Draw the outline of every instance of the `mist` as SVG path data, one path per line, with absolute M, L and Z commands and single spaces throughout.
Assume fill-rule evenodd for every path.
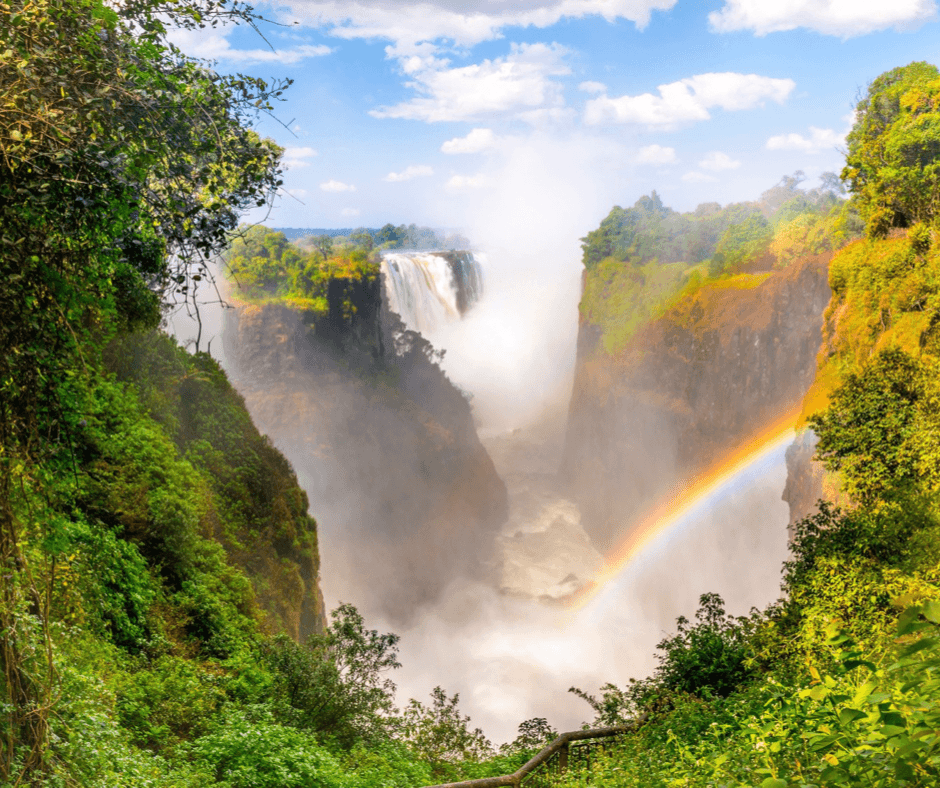
M 435 684 L 460 693 L 462 710 L 496 742 L 512 740 L 519 722 L 532 717 L 544 717 L 559 730 L 575 730 L 594 714 L 585 702 L 566 691 L 573 685 L 593 694 L 608 680 L 622 686 L 631 678 L 644 678 L 654 670 L 656 643 L 675 631 L 675 620 L 680 614 L 692 619 L 701 593 L 717 592 L 725 599 L 727 612 L 741 616 L 778 598 L 781 566 L 787 555 L 787 506 L 779 499 L 786 475 L 782 449 L 716 493 L 642 550 L 603 591 L 581 610 L 535 600 L 509 597 L 486 585 L 457 580 L 438 603 L 422 611 L 416 626 L 401 633 L 401 669 L 395 676 L 402 702 L 413 696 L 424 700 Z
M 566 690 L 573 685 L 595 693 L 601 684 L 645 677 L 655 668 L 655 648 L 681 615 L 693 617 L 701 593 L 719 592 L 731 613 L 744 614 L 778 598 L 781 566 L 787 555 L 787 506 L 779 499 L 787 477 L 782 450 L 678 522 L 641 552 L 587 608 L 576 613 L 558 602 L 604 565 L 604 558 L 582 529 L 576 505 L 566 497 L 558 476 L 575 361 L 581 274 L 580 238 L 596 226 L 618 199 L 589 175 L 614 151 L 589 139 L 561 141 L 535 133 L 529 138 L 505 141 L 483 171 L 484 187 L 467 196 L 462 217 L 451 217 L 473 241 L 485 273 L 485 297 L 464 318 L 432 330 L 427 337 L 446 353 L 441 366 L 456 384 L 471 395 L 476 426 L 509 492 L 509 516 L 495 545 L 493 574 L 488 583 L 457 577 L 435 603 L 422 607 L 412 626 L 400 630 L 402 670 L 395 675 L 402 703 L 413 697 L 425 700 L 433 685 L 460 693 L 462 710 L 496 742 L 514 739 L 519 721 L 544 716 L 559 730 L 570 730 L 591 719 L 591 708 Z M 657 437 L 657 425 L 638 425 L 639 451 L 654 459 L 667 448 Z M 674 462 L 663 456 L 662 468 Z
M 563 137 L 535 131 L 526 136 L 503 138 L 487 159 L 480 173 L 481 186 L 463 194 L 463 200 L 450 207 L 460 213 L 445 220 L 461 226 L 483 256 L 486 287 L 484 300 L 460 322 L 443 327 L 427 337 L 447 353 L 441 365 L 455 383 L 472 394 L 475 420 L 484 434 L 516 428 L 538 419 L 543 411 L 562 401 L 566 408 L 574 369 L 581 273 L 580 238 L 596 226 L 616 201 L 620 178 L 612 174 L 610 183 L 598 184 L 593 174 L 606 163 L 614 174 L 624 161 L 613 144 L 577 135 Z
M 236 340 L 222 307 L 211 305 L 203 314 L 203 345 L 220 359 L 245 397 L 254 419 L 293 463 L 319 523 L 321 576 L 327 611 L 344 601 L 356 604 L 370 627 L 400 634 L 402 668 L 392 676 L 399 688 L 400 705 L 412 697 L 426 701 L 433 686 L 460 693 L 462 711 L 496 743 L 514 739 L 519 722 L 538 715 L 562 731 L 576 728 L 593 715 L 586 703 L 566 691 L 573 685 L 595 694 L 608 681 L 622 685 L 655 669 L 655 648 L 681 615 L 692 618 L 702 593 L 719 592 L 734 615 L 778 598 L 781 566 L 787 555 L 787 506 L 780 499 L 787 475 L 782 449 L 673 524 L 643 550 L 580 612 L 562 601 L 605 565 L 602 545 L 591 544 L 577 508 L 558 479 L 576 358 L 581 272 L 580 239 L 623 199 L 623 178 L 611 167 L 611 182 L 599 185 L 593 175 L 619 150 L 611 144 L 580 137 L 561 138 L 536 132 L 502 140 L 487 156 L 476 182 L 484 185 L 457 196 L 435 217 L 441 226 L 459 227 L 471 240 L 485 277 L 484 297 L 463 318 L 436 328 L 425 337 L 445 353 L 441 367 L 453 383 L 469 395 L 473 424 L 508 491 L 508 514 L 498 527 L 467 533 L 468 522 L 437 523 L 442 533 L 408 528 L 422 512 L 388 504 L 389 496 L 410 492 L 415 500 L 435 492 L 408 469 L 412 449 L 403 449 L 395 462 L 388 460 L 407 431 L 401 417 L 385 406 L 369 405 L 369 393 L 350 384 L 343 369 L 296 352 L 262 374 L 226 351 L 216 337 L 225 332 L 227 349 Z M 650 467 L 672 467 L 656 423 L 636 424 L 637 451 L 650 458 Z M 289 326 L 258 327 L 278 353 L 291 346 Z M 179 312 L 170 322 L 182 341 L 194 337 L 194 325 Z M 438 206 L 414 206 L 416 215 L 433 215 Z M 365 427 L 362 408 L 374 407 Z

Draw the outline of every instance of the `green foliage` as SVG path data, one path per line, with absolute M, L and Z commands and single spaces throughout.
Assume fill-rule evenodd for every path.
M 372 245 L 360 239 L 360 243 L 338 245 L 327 235 L 306 240 L 306 248 L 290 244 L 283 233 L 271 231 L 259 225 L 241 229 L 235 236 L 225 256 L 228 276 L 237 284 L 241 297 L 254 301 L 281 300 L 316 314 L 324 315 L 328 310 L 327 300 L 330 280 L 374 280 L 378 274 L 378 257 L 372 253 Z
M 519 724 L 517 737 L 513 741 L 499 747 L 502 754 L 512 753 L 533 753 L 542 749 L 558 737 L 559 732 L 550 725 L 547 719 L 538 717 L 525 720 Z
M 332 612 L 332 620 L 326 632 L 312 636 L 303 646 L 281 635 L 263 646 L 263 659 L 274 677 L 274 694 L 280 720 L 295 727 L 316 733 L 321 740 L 329 740 L 347 749 L 357 742 L 373 743 L 389 737 L 394 725 L 394 683 L 383 674 L 400 666 L 397 660 L 397 636 L 366 629 L 362 617 L 352 605 L 344 604 Z
M 225 547 L 225 555 L 215 559 L 203 551 L 204 560 L 230 562 L 244 570 L 251 579 L 255 595 L 264 607 L 271 630 L 285 630 L 305 596 L 309 597 L 301 627 L 303 637 L 319 626 L 315 612 L 319 606 L 316 578 L 319 568 L 316 522 L 308 515 L 308 500 L 288 462 L 253 425 L 240 396 L 235 392 L 216 362 L 203 353 L 191 357 L 166 336 L 154 333 L 122 337 L 111 344 L 105 353 L 108 366 L 140 395 L 141 404 L 172 438 L 174 453 L 186 458 L 189 464 L 185 479 L 174 488 L 177 500 L 186 489 L 192 491 L 191 509 L 200 529 Z M 252 594 L 251 586 L 237 590 L 238 581 L 232 576 L 225 583 L 230 604 L 243 607 Z M 130 461 L 122 473 L 136 466 Z
M 116 683 L 117 714 L 120 725 L 131 733 L 133 744 L 156 751 L 160 751 L 205 733 L 213 723 L 213 718 L 225 699 L 225 694 L 218 677 L 196 662 L 167 654 L 159 657 L 149 664 L 141 660 L 135 665 L 136 669 L 120 675 Z
M 479 728 L 471 730 L 469 726 L 470 718 L 459 711 L 459 693 L 449 697 L 439 685 L 432 690 L 430 706 L 412 698 L 403 712 L 402 722 L 404 739 L 419 758 L 428 763 L 436 776 L 448 775 L 448 767 L 468 761 L 484 759 L 492 754 L 492 746 Z
M 662 303 L 684 283 L 685 265 L 678 263 L 661 265 L 655 259 L 643 265 L 634 265 L 609 257 L 591 269 L 586 278 L 580 308 L 583 319 L 602 328 L 604 350 L 612 355 L 623 348 L 636 331 L 653 317 Z
M 332 753 L 320 746 L 310 734 L 275 722 L 269 711 L 262 709 L 254 710 L 250 709 L 231 709 L 221 716 L 212 731 L 196 740 L 191 749 L 192 757 L 208 771 L 212 771 L 218 781 L 235 788 L 307 788 L 311 786 L 326 788 L 339 788 L 348 784 L 340 762 Z
M 799 188 L 803 173 L 795 173 L 765 192 L 757 202 L 732 204 L 723 208 L 716 203 L 702 204 L 692 213 L 679 213 L 664 206 L 655 191 L 626 210 L 616 205 L 598 228 L 582 239 L 585 278 L 580 309 L 583 320 L 600 329 L 602 350 L 611 355 L 618 355 L 641 327 L 693 297 L 703 287 L 740 286 L 744 281 L 736 279 L 747 266 L 764 258 L 768 266 L 784 267 L 799 257 L 835 250 L 862 232 L 862 226 L 854 207 L 839 196 L 841 187 L 835 174 L 825 172 L 822 186 L 806 191 Z
M 725 614 L 723 600 L 716 593 L 702 594 L 694 625 L 682 616 L 677 621 L 677 633 L 657 644 L 659 664 L 654 678 L 665 689 L 688 694 L 726 696 L 746 682 L 752 676 L 746 665 L 749 654 L 747 619 L 735 619 Z
M 921 364 L 902 350 L 885 350 L 873 358 L 859 374 L 850 374 L 833 394 L 828 410 L 809 418 L 809 424 L 819 437 L 817 454 L 827 469 L 841 472 L 846 492 L 860 502 L 870 504 L 896 491 L 909 489 L 918 479 L 918 460 L 910 445 L 917 427 L 917 413 L 924 387 Z
M 714 271 L 718 273 L 732 269 L 755 256 L 767 247 L 773 236 L 773 231 L 769 222 L 762 214 L 758 213 L 749 216 L 741 222 L 732 225 L 726 229 L 719 239 L 716 245 L 713 259 L 719 256 L 722 262 L 721 271 Z M 713 274 L 711 266 L 709 272 Z
M 616 205 L 596 230 L 590 232 L 582 241 L 585 268 L 590 271 L 594 266 L 611 257 L 621 261 L 641 264 L 655 258 L 663 262 L 699 262 L 711 256 L 722 233 L 732 224 L 758 212 L 760 208 L 753 204 L 735 204 L 722 209 L 716 204 L 701 205 L 694 213 L 680 214 L 664 206 L 655 191 L 648 197 L 641 197 L 632 208 L 624 209 Z
M 924 62 L 916 62 L 884 73 L 874 80 L 856 107 L 856 120 L 847 138 L 848 154 L 842 176 L 857 200 L 871 238 L 884 238 L 892 227 L 908 227 L 918 222 L 930 223 L 936 218 L 940 191 L 940 73 L 935 66 Z

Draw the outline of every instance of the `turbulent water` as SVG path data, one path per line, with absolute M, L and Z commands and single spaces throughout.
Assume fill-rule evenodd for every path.
M 458 319 L 481 298 L 483 291 L 483 269 L 472 252 L 391 252 L 383 255 L 381 266 L 388 307 L 400 316 L 407 327 L 426 335 L 446 324 Z
M 591 543 L 581 524 L 581 516 L 576 504 L 558 492 L 557 469 L 563 435 L 563 420 L 556 418 L 507 433 L 483 436 L 482 440 L 507 488 L 509 496 L 509 516 L 497 541 L 498 570 L 497 581 L 500 593 L 521 598 L 553 600 L 567 596 L 591 579 L 603 563 L 602 557 Z

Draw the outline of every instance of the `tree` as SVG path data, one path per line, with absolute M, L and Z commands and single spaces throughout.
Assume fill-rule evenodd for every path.
M 918 481 L 917 453 L 910 448 L 916 436 L 919 404 L 924 394 L 924 376 L 919 362 L 901 349 L 889 349 L 877 354 L 858 374 L 850 374 L 833 394 L 828 409 L 809 418 L 809 424 L 819 437 L 817 456 L 828 470 L 841 472 L 845 491 L 858 502 L 868 504 L 910 487 Z
M 313 731 L 347 748 L 361 740 L 372 742 L 389 734 L 393 724 L 395 684 L 384 675 L 388 671 L 400 667 L 397 657 L 398 636 L 366 629 L 361 615 L 351 604 L 341 604 L 332 614 L 332 622 L 325 633 L 312 636 L 304 646 L 284 636 L 276 638 L 265 651 L 265 659 L 277 677 L 276 695 L 282 720 L 296 727 Z
M 319 235 L 312 237 L 309 241 L 310 245 L 322 256 L 324 263 L 328 260 L 333 250 L 333 238 L 328 235 Z
M 412 698 L 403 713 L 404 737 L 409 746 L 439 774 L 447 764 L 452 764 L 467 760 L 480 760 L 492 755 L 492 746 L 479 728 L 471 730 L 469 716 L 462 715 L 458 707 L 459 693 L 449 697 L 439 685 L 431 693 L 431 704 L 427 706 Z
M 702 594 L 694 625 L 684 617 L 677 618 L 677 634 L 662 641 L 657 645 L 659 665 L 656 672 L 656 681 L 666 689 L 700 695 L 705 692 L 724 697 L 742 685 L 751 675 L 746 663 L 749 652 L 746 621 L 726 615 L 722 598 L 714 593 Z
M 506 754 L 523 753 L 540 750 L 552 742 L 559 735 L 557 730 L 550 725 L 546 718 L 537 717 L 528 719 L 519 724 L 517 737 L 511 742 L 500 746 L 500 752 Z
M 379 230 L 377 237 L 378 243 L 389 248 L 400 248 L 404 239 L 406 229 L 404 225 L 397 227 L 390 223 L 388 223 Z
M 884 73 L 872 82 L 856 106 L 856 120 L 847 138 L 848 152 L 841 176 L 855 196 L 871 237 L 884 237 L 892 227 L 908 227 L 918 222 L 930 223 L 936 218 L 940 204 L 940 73 L 935 66 L 924 62 L 915 62 Z

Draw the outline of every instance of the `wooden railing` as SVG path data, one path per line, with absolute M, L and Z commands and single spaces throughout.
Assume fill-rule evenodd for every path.
M 562 734 L 513 774 L 431 786 L 425 788 L 552 788 L 565 775 L 590 770 L 597 753 L 610 738 L 619 736 L 635 730 L 639 722 L 633 724 L 569 732 Z

